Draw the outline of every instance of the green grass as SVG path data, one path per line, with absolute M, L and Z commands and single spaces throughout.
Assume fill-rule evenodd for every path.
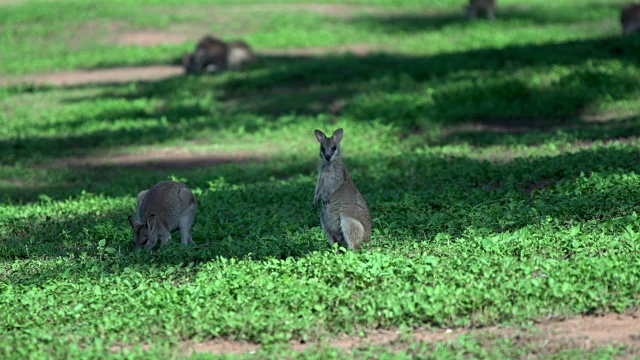
M 470 327 L 524 323 L 558 317 L 628 311 L 640 306 L 640 189 L 638 92 L 640 37 L 619 37 L 617 1 L 584 1 L 576 12 L 572 1 L 502 2 L 496 23 L 464 21 L 458 1 L 376 1 L 375 11 L 359 9 L 349 16 L 290 11 L 285 5 L 259 10 L 221 1 L 226 23 L 211 21 L 206 29 L 233 38 L 235 21 L 260 18 L 243 29 L 243 36 L 259 50 L 361 44 L 373 45 L 377 51 L 368 57 L 334 54 L 292 57 L 264 55 L 250 71 L 213 76 L 179 77 L 144 83 L 67 86 L 17 85 L 0 87 L 0 356 L 4 358 L 163 358 L 179 356 L 178 343 L 223 338 L 268 344 L 257 356 L 270 358 L 410 358 L 425 353 L 424 358 L 516 358 L 549 350 L 542 345 L 523 346 L 512 339 L 465 338 L 454 344 L 409 343 L 393 349 L 372 346 L 349 353 L 326 346 L 294 355 L 284 344 L 291 339 L 310 341 L 380 329 Z M 192 43 L 142 48 L 112 44 L 109 31 L 192 29 L 206 23 L 212 7 L 196 1 L 186 6 L 169 1 L 103 3 L 66 1 L 62 3 L 30 2 L 0 6 L 0 60 L 0 73 L 15 75 L 57 70 L 174 62 Z M 358 187 L 369 201 L 374 220 L 373 242 L 358 253 L 336 254 L 328 245 L 311 202 L 319 163 L 313 129 L 332 130 L 344 126 L 343 155 Z M 136 193 L 168 177 L 188 182 L 200 203 L 193 235 L 197 247 L 182 247 L 177 241 L 154 253 L 134 249 L 132 231 L 125 218 L 134 213 Z M 73 165 L 71 160 L 176 148 L 229 154 L 242 150 L 269 160 L 168 168 Z M 558 358 L 608 358 L 633 350 L 607 346 L 587 352 L 572 345 L 546 354 Z M 330 110 L 337 101 L 347 104 L 338 116 Z M 111 353 L 113 345 L 132 345 L 127 351 Z M 198 355 L 194 358 L 222 358 L 217 355 Z

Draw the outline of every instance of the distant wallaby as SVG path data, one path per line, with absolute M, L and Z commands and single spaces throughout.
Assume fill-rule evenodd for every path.
M 496 0 L 469 0 L 469 4 L 466 8 L 466 14 L 469 19 L 476 19 L 480 11 L 483 11 L 486 15 L 487 19 L 491 20 L 491 21 L 495 20 L 495 8 Z
M 247 43 L 242 41 L 238 41 L 227 43 L 217 38 L 210 36 L 205 36 L 198 42 L 195 52 L 187 54 L 183 57 L 183 65 L 186 74 L 197 74 L 205 72 L 221 72 L 227 70 L 239 70 L 246 65 L 255 61 L 255 55 Z
M 640 30 L 640 4 L 627 4 L 622 8 L 620 20 L 623 28 L 623 33 L 626 35 L 634 33 Z
M 137 219 L 130 215 L 128 219 L 135 232 L 135 245 L 140 248 L 144 246 L 152 250 L 160 239 L 163 246 L 168 244 L 173 231 L 180 230 L 181 242 L 185 244 L 194 244 L 191 235 L 191 230 L 197 210 L 196 198 L 184 183 L 173 181 L 161 181 L 149 189 L 141 191 L 137 197 Z
M 315 135 L 320 145 L 320 155 L 322 163 L 313 201 L 314 207 L 322 197 L 322 209 L 320 219 L 322 228 L 327 236 L 331 245 L 337 243 L 349 249 L 357 249 L 365 242 L 370 241 L 372 225 L 372 218 L 366 201 L 353 182 L 347 169 L 342 160 L 340 146 L 343 135 L 343 128 L 338 128 L 329 139 L 321 130 L 315 130 Z

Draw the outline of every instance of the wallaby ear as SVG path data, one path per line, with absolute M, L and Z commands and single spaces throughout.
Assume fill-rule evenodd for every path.
M 335 130 L 332 136 L 332 137 L 335 141 L 339 142 L 342 140 L 343 134 L 343 130 L 344 129 L 340 128 L 336 130 Z
M 128 220 L 132 227 L 137 230 L 138 229 L 142 226 L 142 223 L 138 221 L 132 216 L 128 216 Z
M 326 140 L 326 135 L 321 131 L 317 129 L 315 131 L 315 135 L 318 141 L 318 142 L 322 142 L 325 138 Z
M 156 217 L 154 213 L 147 218 L 146 224 L 148 229 L 152 231 L 153 231 L 156 225 Z

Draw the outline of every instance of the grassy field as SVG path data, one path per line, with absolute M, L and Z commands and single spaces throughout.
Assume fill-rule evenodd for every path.
M 640 306 L 640 86 L 640 37 L 622 37 L 618 19 L 621 1 L 607 0 L 501 1 L 496 23 L 462 18 L 463 1 L 274 1 L 256 6 L 249 1 L 142 1 L 15 1 L 0 6 L 0 73 L 7 76 L 131 65 L 175 64 L 205 31 L 230 39 L 244 38 L 262 54 L 257 65 L 248 71 L 196 77 L 179 76 L 153 82 L 65 86 L 23 84 L 0 86 L 0 358 L 172 358 L 185 356 L 184 344 L 220 339 L 264 344 L 257 354 L 194 354 L 194 358 L 402 359 L 407 358 L 520 358 L 531 355 L 560 358 L 607 358 L 640 353 L 637 348 L 602 344 L 588 349 L 575 345 L 552 346 L 536 340 L 469 335 L 450 343 L 416 341 L 410 334 L 418 329 L 474 328 L 497 325 L 526 326 L 563 317 L 632 312 Z M 374 221 L 373 240 L 361 251 L 338 255 L 330 248 L 319 224 L 319 210 L 311 206 L 319 162 L 314 129 L 331 132 L 340 126 L 346 129 L 341 149 L 353 179 L 369 202 Z M 134 213 L 136 192 L 168 178 L 184 181 L 195 191 L 200 207 L 193 233 L 197 247 L 181 246 L 178 241 L 154 253 L 135 249 L 127 216 Z M 404 340 L 392 346 L 370 345 L 350 352 L 329 345 L 295 352 L 289 341 L 321 342 L 342 334 L 361 335 L 384 329 L 401 330 Z M 121 44 L 119 35 L 141 31 L 192 36 L 188 41 L 144 46 Z M 178 154 L 184 157 L 165 159 L 161 167 L 108 161 L 140 154 Z M 336 50 L 345 45 L 369 48 L 369 56 L 343 54 Z M 204 156 L 196 166 L 188 166 L 188 156 Z M 297 50 L 297 55 L 277 55 L 283 50 Z

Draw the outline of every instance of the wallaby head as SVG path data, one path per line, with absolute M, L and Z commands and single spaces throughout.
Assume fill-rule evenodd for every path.
M 315 135 L 317 139 L 320 144 L 320 156 L 324 163 L 329 163 L 337 159 L 341 159 L 340 143 L 342 139 L 343 135 L 343 129 L 339 128 L 333 132 L 332 137 L 327 137 L 322 131 L 315 129 Z
M 132 216 L 129 216 L 128 219 L 135 232 L 135 240 L 134 240 L 136 247 L 141 248 L 149 244 L 153 244 L 157 243 L 158 237 L 157 229 L 157 225 L 156 214 L 151 214 L 144 223 L 137 220 Z

